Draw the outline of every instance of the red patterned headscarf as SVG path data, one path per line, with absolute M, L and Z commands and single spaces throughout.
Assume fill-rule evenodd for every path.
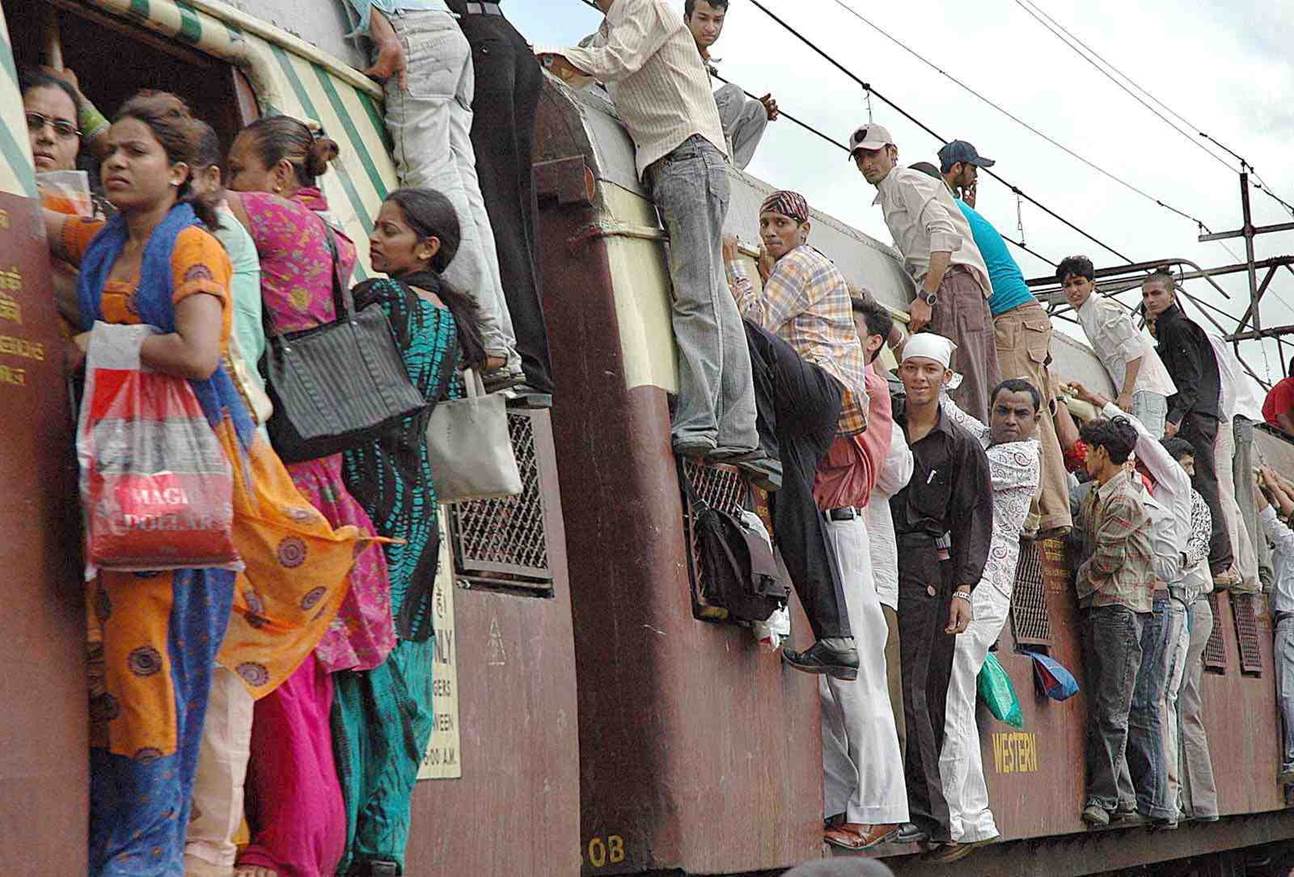
M 762 203 L 759 210 L 760 213 L 773 212 L 789 217 L 800 223 L 808 222 L 809 218 L 809 208 L 806 200 L 801 194 L 787 190 L 780 190 L 769 195 Z

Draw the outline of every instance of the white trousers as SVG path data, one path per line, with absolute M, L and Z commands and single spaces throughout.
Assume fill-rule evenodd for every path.
M 237 850 L 234 840 L 244 817 L 244 784 L 249 758 L 254 705 L 254 699 L 238 675 L 218 664 L 214 669 L 193 791 L 193 802 L 187 831 L 184 860 L 186 877 L 229 877 L 233 872 Z
M 1234 558 L 1234 568 L 1242 583 L 1237 590 L 1256 593 L 1262 590 L 1258 578 L 1258 562 L 1255 548 L 1236 499 L 1236 489 L 1234 469 L 1235 447 L 1235 438 L 1233 421 L 1220 420 L 1214 448 L 1215 466 L 1218 482 L 1220 503 L 1227 527 Z
M 1011 599 L 985 580 L 972 593 L 973 620 L 965 632 L 957 636 L 948 692 L 943 745 L 940 755 L 940 776 L 950 815 L 950 829 L 953 840 L 966 843 L 991 839 L 999 834 L 989 804 L 989 797 L 983 770 L 980 738 L 976 718 L 978 675 L 993 644 L 997 641 L 1009 614 Z
M 860 516 L 848 521 L 826 521 L 826 533 L 841 576 L 849 623 L 861 661 L 857 679 L 848 681 L 819 676 L 824 770 L 824 813 L 829 816 L 844 813 L 849 823 L 873 825 L 907 822 L 909 817 L 902 757 L 889 697 L 885 656 L 888 628 L 877 596 L 871 569 L 871 554 L 865 520 Z

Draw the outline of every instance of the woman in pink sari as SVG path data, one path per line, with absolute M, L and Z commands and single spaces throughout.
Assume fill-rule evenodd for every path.
M 316 877 L 333 874 L 346 846 L 346 814 L 334 760 L 330 727 L 334 671 L 371 669 L 381 664 L 395 644 L 388 573 L 380 545 L 360 554 L 351 575 L 351 590 L 335 621 L 315 651 L 281 687 L 256 703 L 250 738 L 247 814 L 253 840 L 240 856 L 235 873 L 241 877 Z M 250 233 L 260 257 L 263 305 L 275 332 L 295 332 L 335 320 L 333 265 L 340 267 L 341 283 L 348 287 L 355 262 L 354 243 L 328 223 L 326 200 L 315 182 L 339 151 L 335 141 L 314 135 L 303 123 L 284 115 L 260 119 L 241 131 L 231 147 L 228 163 L 230 208 Z M 375 533 L 371 519 L 346 490 L 342 474 L 342 456 L 338 454 L 287 465 L 295 485 L 334 525 L 353 524 L 367 534 Z

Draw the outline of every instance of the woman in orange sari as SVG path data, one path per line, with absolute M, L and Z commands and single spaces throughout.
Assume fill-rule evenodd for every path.
M 292 486 L 291 479 L 256 431 L 224 366 L 231 326 L 229 258 L 201 224 L 216 225 L 213 207 L 194 194 L 191 183 L 199 133 L 186 105 L 173 95 L 144 91 L 124 104 L 111 126 L 102 173 L 108 196 L 120 213 L 107 222 L 80 220 L 47 211 L 46 224 L 53 254 L 79 266 L 78 298 L 82 331 L 95 323 L 150 324 L 157 329 L 140 347 L 140 363 L 154 371 L 187 379 L 234 470 L 234 542 L 245 567 L 239 574 L 225 569 L 163 569 L 141 572 L 99 571 L 87 590 L 92 689 L 90 876 L 180 875 L 192 785 L 214 661 L 234 669 L 254 693 L 266 693 L 285 680 L 321 639 L 342 599 L 360 535 L 352 528 L 333 529 Z M 77 352 L 88 349 L 89 331 L 74 338 Z

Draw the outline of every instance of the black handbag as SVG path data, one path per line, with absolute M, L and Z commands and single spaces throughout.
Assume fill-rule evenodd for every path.
M 734 622 L 755 622 L 767 620 L 773 612 L 785 605 L 789 595 L 789 586 L 785 572 L 765 537 L 736 516 L 705 503 L 696 493 L 684 468 L 680 466 L 680 474 L 692 513 L 692 528 L 698 551 L 700 566 L 697 593 L 706 619 L 724 619 Z
M 355 313 L 353 294 L 342 282 L 336 238 L 332 229 L 322 218 L 332 259 L 335 321 L 300 331 L 281 334 L 275 329 L 270 308 L 263 309 L 268 343 L 262 366 L 274 412 L 266 425 L 273 446 L 284 462 L 298 462 L 328 456 L 356 446 L 398 427 L 405 417 L 416 413 L 429 404 L 410 380 L 385 314 L 380 307 L 369 307 Z

